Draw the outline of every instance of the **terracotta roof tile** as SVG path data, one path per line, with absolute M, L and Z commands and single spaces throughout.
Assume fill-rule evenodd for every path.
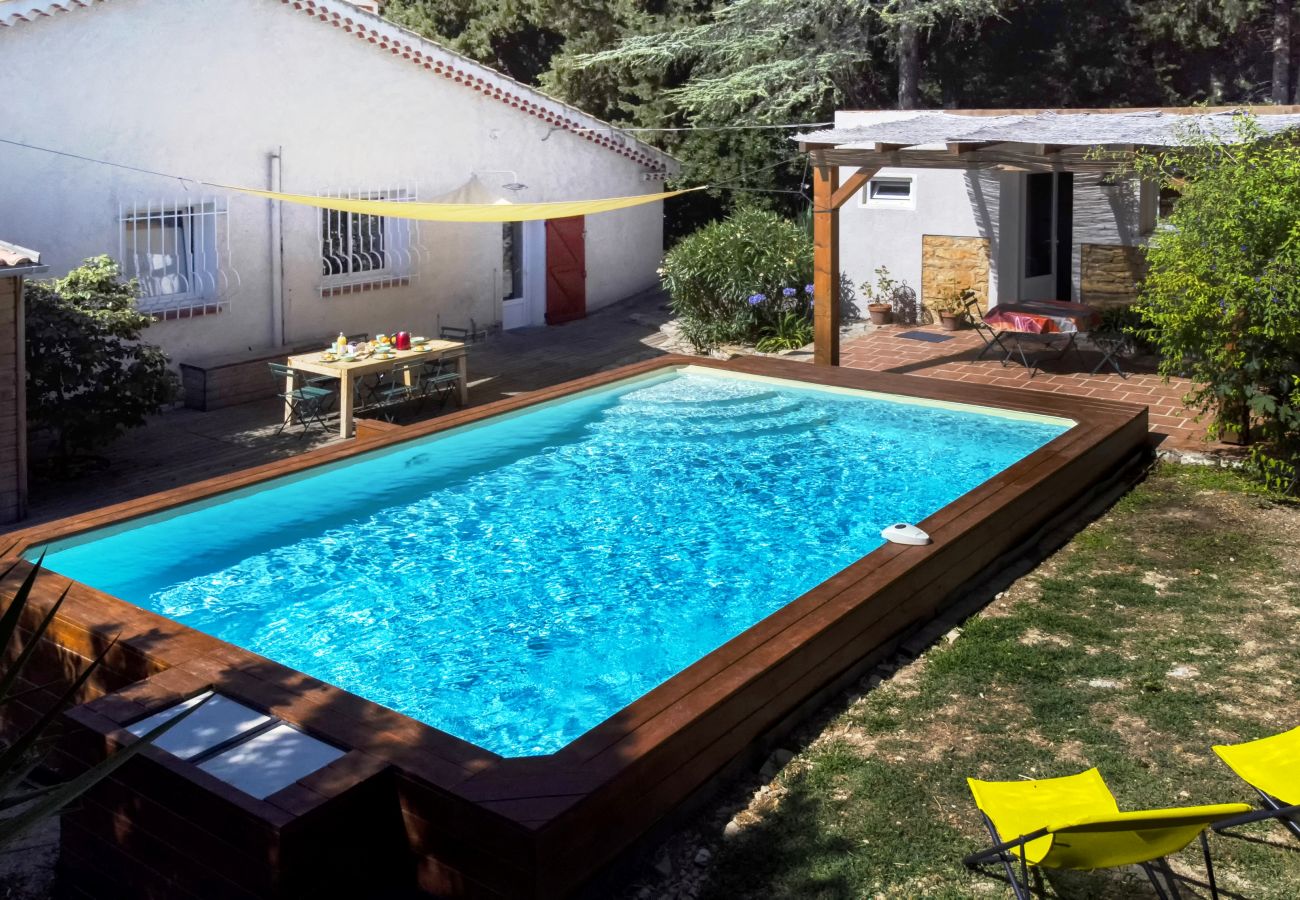
M 40 254 L 36 252 L 4 241 L 0 241 L 0 269 L 39 265 Z

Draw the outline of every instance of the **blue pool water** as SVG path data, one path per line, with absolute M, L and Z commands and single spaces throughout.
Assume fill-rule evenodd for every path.
M 636 380 L 289 479 L 50 548 L 48 568 L 382 704 L 504 756 L 551 753 L 882 543 L 879 532 L 892 521 L 919 521 L 1068 429 L 1067 423 L 939 407 L 687 370 Z

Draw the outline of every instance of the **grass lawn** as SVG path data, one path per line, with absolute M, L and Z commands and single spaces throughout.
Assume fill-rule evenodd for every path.
M 1300 508 L 1278 504 L 1231 472 L 1168 465 L 1158 469 L 1105 516 L 946 639 L 835 716 L 736 817 L 739 832 L 725 841 L 710 837 L 712 856 L 701 895 L 713 898 L 1010 897 L 1010 889 L 994 875 L 967 872 L 960 859 L 986 839 L 964 780 L 969 775 L 998 780 L 1065 775 L 1097 765 L 1125 808 L 1253 800 L 1253 793 L 1212 754 L 1210 744 L 1260 737 L 1300 723 Z M 1210 837 L 1219 883 L 1226 896 L 1275 899 L 1300 897 L 1300 843 L 1267 822 L 1241 829 L 1246 838 Z M 1155 897 L 1140 870 L 1049 874 L 1046 897 Z M 1209 896 L 1196 844 L 1171 861 L 1185 896 Z

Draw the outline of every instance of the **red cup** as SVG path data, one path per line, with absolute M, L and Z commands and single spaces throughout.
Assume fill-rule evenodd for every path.
M 408 332 L 402 331 L 395 334 L 395 348 L 400 351 L 410 350 L 411 346 L 410 336 Z

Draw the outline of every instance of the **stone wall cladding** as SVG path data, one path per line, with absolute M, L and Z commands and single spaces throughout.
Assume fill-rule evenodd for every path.
M 1080 244 L 1080 300 L 1084 303 L 1101 308 L 1131 305 L 1137 299 L 1140 286 L 1146 272 L 1146 262 L 1142 247 L 1132 246 L 1089 244 Z
M 988 238 L 935 235 L 922 235 L 921 300 L 927 307 L 947 291 L 969 287 L 975 291 L 981 310 L 987 310 L 990 278 L 990 248 Z
M 24 389 L 20 360 L 19 307 L 22 279 L 18 277 L 0 277 L 0 523 L 15 522 L 26 513 L 25 434 L 25 415 L 19 392 Z

